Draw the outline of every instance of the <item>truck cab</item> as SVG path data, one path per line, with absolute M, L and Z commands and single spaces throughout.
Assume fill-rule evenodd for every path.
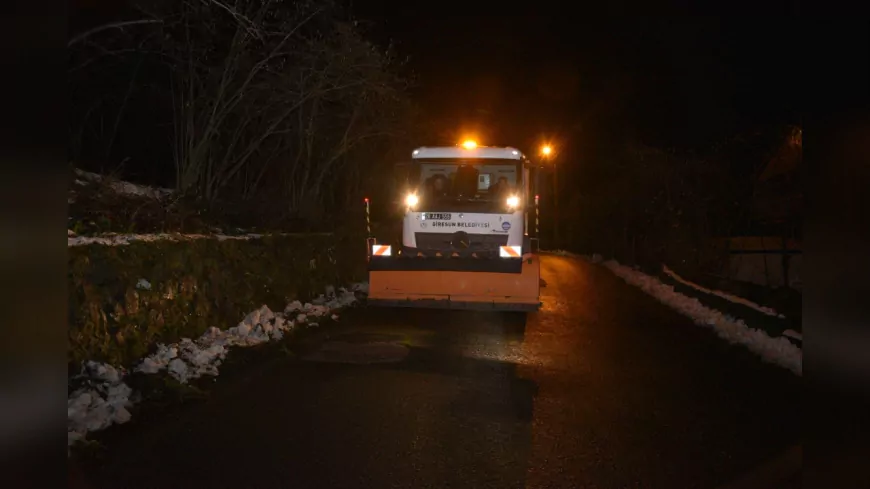
M 510 147 L 480 147 L 467 143 L 460 146 L 436 147 L 421 147 L 414 150 L 407 174 L 400 255 L 416 257 L 432 257 L 441 256 L 483 258 L 499 258 L 506 254 L 519 256 L 530 251 L 531 243 L 528 226 L 530 210 L 534 215 L 535 186 L 533 182 L 535 171 L 533 166 L 520 150 Z

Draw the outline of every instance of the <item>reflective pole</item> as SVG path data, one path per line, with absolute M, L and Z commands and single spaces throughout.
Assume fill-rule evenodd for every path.
M 370 216 L 370 202 L 368 198 L 365 198 L 364 200 L 366 208 L 366 223 L 367 237 L 371 238 Z
M 535 170 L 534 182 L 535 190 L 535 236 L 538 240 L 540 245 L 539 222 L 539 209 L 540 187 L 540 174 L 543 168 L 539 163 Z
M 370 203 L 369 198 L 366 197 L 364 200 L 366 208 L 366 229 L 367 233 L 366 242 L 366 253 L 367 259 L 371 259 L 372 249 L 375 242 L 371 235 L 370 216 Z
M 524 212 L 524 226 L 523 231 L 524 229 L 524 233 L 527 237 L 530 233 L 529 232 L 529 219 L 528 212 L 526 209 Z

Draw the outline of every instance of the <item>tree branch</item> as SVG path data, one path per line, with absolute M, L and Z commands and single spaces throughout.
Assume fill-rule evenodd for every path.
M 102 25 L 84 32 L 74 37 L 68 41 L 67 48 L 72 46 L 97 33 L 110 29 L 119 29 L 123 30 L 126 26 L 148 24 L 161 23 L 164 21 L 157 19 L 143 19 L 141 20 L 117 22 Z

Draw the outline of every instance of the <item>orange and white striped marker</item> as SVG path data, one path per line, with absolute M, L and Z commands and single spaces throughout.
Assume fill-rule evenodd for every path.
M 522 246 L 500 246 L 500 257 L 505 258 L 520 258 L 522 253 Z
M 380 245 L 376 244 L 372 246 L 372 256 L 391 256 L 391 246 L 387 245 Z

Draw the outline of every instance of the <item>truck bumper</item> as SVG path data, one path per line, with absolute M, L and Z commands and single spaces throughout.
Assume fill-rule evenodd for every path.
M 465 309 L 500 311 L 527 311 L 539 309 L 540 303 L 540 269 L 538 256 L 528 254 L 521 259 L 471 259 L 465 260 L 453 258 L 429 259 L 418 259 L 383 257 L 371 257 L 369 271 L 369 303 L 377 306 Z

